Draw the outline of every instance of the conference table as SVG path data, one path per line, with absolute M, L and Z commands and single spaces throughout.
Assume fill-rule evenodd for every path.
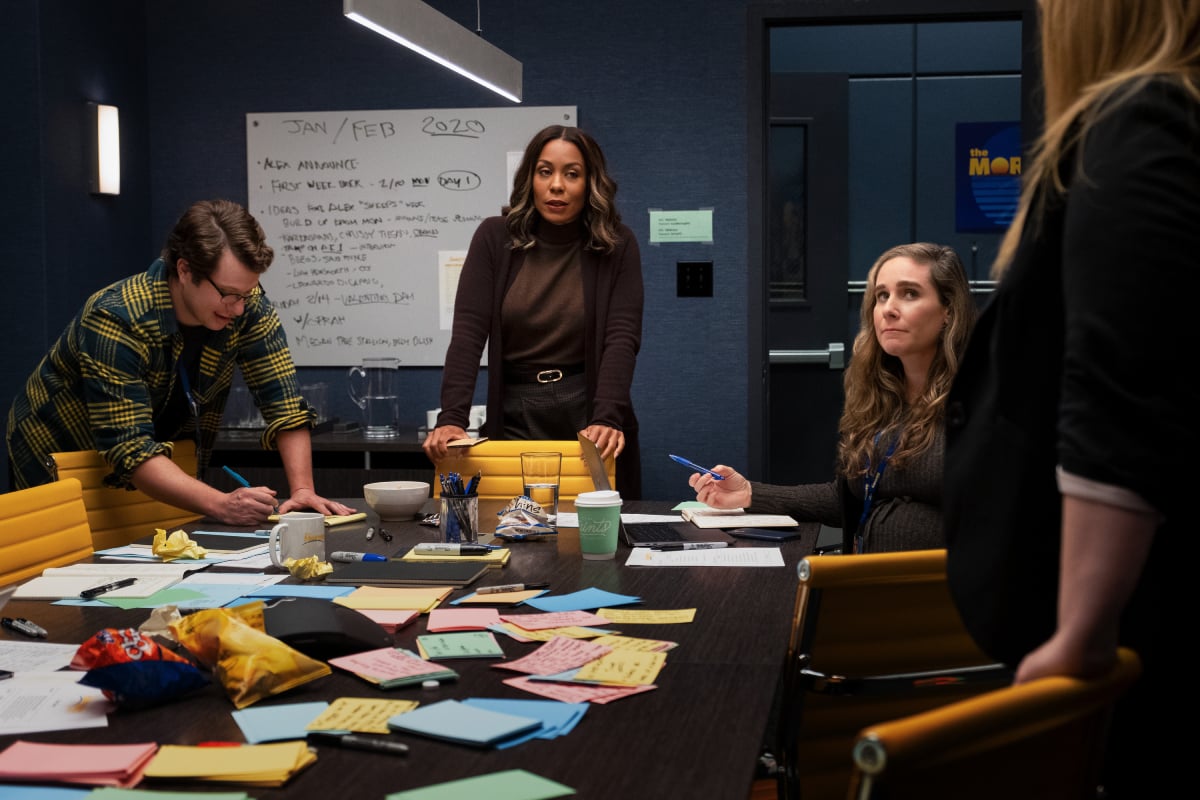
M 693 623 L 608 626 L 627 635 L 676 642 L 652 690 L 605 704 L 592 704 L 571 733 L 551 740 L 535 740 L 506 749 L 478 749 L 416 736 L 393 735 L 410 746 L 408 755 L 399 756 L 321 746 L 317 761 L 281 788 L 245 787 L 255 798 L 382 798 L 403 790 L 504 770 L 523 769 L 574 788 L 580 798 L 676 798 L 728 800 L 747 797 L 774 699 L 789 638 L 797 580 L 796 565 L 815 548 L 819 525 L 804 525 L 801 538 L 779 545 L 739 539 L 736 547 L 781 546 L 784 567 L 626 567 L 629 548 L 622 542 L 613 561 L 582 560 L 576 529 L 563 527 L 554 538 L 512 543 L 510 563 L 451 595 L 449 601 L 487 585 L 548 581 L 552 595 L 593 587 L 642 599 L 624 609 L 697 609 Z M 110 713 L 108 727 L 0 736 L 0 750 L 17 739 L 41 742 L 195 744 L 214 741 L 245 742 L 224 689 L 214 683 L 197 693 L 155 708 Z M 449 664 L 460 676 L 433 689 L 418 686 L 384 690 L 341 670 L 251 706 L 334 700 L 340 697 L 381 697 L 429 702 L 476 697 L 545 699 L 502 684 L 516 673 L 491 667 L 495 659 L 456 659 Z M 30 618 L 48 629 L 50 642 L 81 643 L 103 628 L 138 627 L 150 611 L 10 600 L 3 615 Z M 365 521 L 328 528 L 327 551 L 348 550 L 400 556 L 418 542 L 437 540 L 438 530 L 412 521 L 381 523 L 359 498 L 343 501 L 369 514 Z M 416 636 L 427 633 L 425 615 L 395 633 L 396 646 L 416 650 Z M 220 784 L 153 782 L 139 788 L 219 792 Z M 539 646 L 498 635 L 507 661 L 524 656 Z M 626 502 L 623 513 L 669 514 L 668 502 Z M 192 530 L 235 530 L 203 519 L 187 527 Z M 393 539 L 365 538 L 368 526 L 387 529 Z M 481 528 L 487 530 L 495 510 L 481 502 Z M 517 606 L 502 609 L 502 614 L 537 610 Z M 1 630 L 0 637 L 20 639 L 13 631 Z

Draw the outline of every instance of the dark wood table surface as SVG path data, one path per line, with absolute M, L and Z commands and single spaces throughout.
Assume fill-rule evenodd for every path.
M 627 635 L 676 641 L 657 680 L 658 689 L 606 704 L 593 704 L 571 734 L 551 740 L 536 740 L 504 750 L 483 750 L 412 736 L 396 736 L 411 746 L 407 757 L 321 747 L 317 762 L 281 788 L 246 787 L 255 798 L 381 798 L 401 790 L 508 769 L 524 769 L 575 788 L 579 798 L 677 798 L 727 800 L 747 797 L 787 646 L 797 580 L 795 566 L 815 545 L 818 528 L 814 523 L 802 538 L 782 545 L 784 568 L 625 568 L 628 547 L 621 543 L 614 561 L 583 561 L 575 529 L 563 528 L 554 540 L 512 544 L 511 563 L 450 596 L 450 600 L 489 584 L 549 581 L 552 593 L 563 594 L 589 587 L 642 597 L 642 605 L 625 608 L 666 609 L 697 608 L 693 624 L 612 625 Z M 13 741 L 190 744 L 213 740 L 244 741 L 223 688 L 214 684 L 197 694 L 156 708 L 111 713 L 108 728 L 44 732 L 0 737 L 0 750 Z M 435 689 L 412 687 L 384 691 L 341 670 L 251 707 L 372 696 L 430 703 L 449 698 L 489 697 L 542 699 L 500 683 L 517 673 L 492 668 L 493 659 L 451 661 L 460 678 Z M 148 616 L 148 611 L 56 605 L 38 601 L 9 601 L 3 615 L 32 618 L 49 630 L 51 642 L 80 643 L 105 627 L 136 627 Z M 383 523 L 394 541 L 365 540 L 367 525 L 381 526 L 372 512 L 367 521 L 329 529 L 327 551 L 354 550 L 400 556 L 418 541 L 435 541 L 437 530 L 411 522 Z M 425 615 L 396 633 L 396 645 L 416 650 L 416 636 L 427 632 Z M 526 655 L 538 646 L 498 636 L 508 661 Z M 218 791 L 220 785 L 157 782 L 141 788 Z M 664 513 L 669 503 L 626 503 L 626 513 Z M 227 529 L 202 520 L 191 529 Z M 738 540 L 737 547 L 770 546 L 766 543 Z M 22 638 L 9 630 L 0 630 L 0 637 Z M 484 508 L 480 515 L 490 519 L 494 509 Z M 347 503 L 367 511 L 360 500 Z

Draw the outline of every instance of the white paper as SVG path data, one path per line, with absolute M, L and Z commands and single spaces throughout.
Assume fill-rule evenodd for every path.
M 784 567 L 784 562 L 780 548 L 760 547 L 723 548 L 688 550 L 675 550 L 665 551 L 635 546 L 627 559 L 626 566 L 659 566 L 663 567 L 680 566 L 759 567 Z
M 51 672 L 67 667 L 78 649 L 78 644 L 61 644 L 39 641 L 0 640 L 0 668 L 14 672 Z
M 0 736 L 41 731 L 104 727 L 108 724 L 107 713 L 115 708 L 103 695 L 102 690 L 78 684 L 82 673 L 77 671 L 58 672 L 33 672 L 17 673 L 13 677 L 0 682 Z

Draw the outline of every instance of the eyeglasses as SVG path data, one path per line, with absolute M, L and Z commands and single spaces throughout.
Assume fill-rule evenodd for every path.
M 215 283 L 208 275 L 202 276 L 208 281 L 219 294 L 223 302 L 229 305 L 234 305 L 239 301 L 247 304 L 261 293 L 261 286 L 254 287 L 250 292 L 244 294 L 235 292 L 231 292 L 224 290 Z

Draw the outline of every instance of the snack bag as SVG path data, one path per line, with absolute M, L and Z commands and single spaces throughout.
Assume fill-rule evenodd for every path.
M 221 608 L 204 610 L 186 616 L 170 626 L 179 642 L 204 664 L 212 669 L 236 708 L 242 709 L 264 698 L 281 693 L 314 679 L 332 674 L 329 665 L 311 658 L 266 633 L 262 628 L 262 602 L 255 602 L 231 609 Z
M 122 629 L 108 628 L 100 631 L 81 645 L 72 659 L 70 668 L 88 670 L 79 682 L 101 690 L 108 699 L 125 708 L 143 708 L 174 700 L 209 684 L 209 678 L 188 660 L 155 642 L 151 637 L 131 628 Z
M 557 529 L 548 523 L 548 517 L 542 506 L 527 496 L 513 498 L 498 514 L 498 520 L 495 530 L 495 536 L 512 541 L 517 541 L 557 534 Z

